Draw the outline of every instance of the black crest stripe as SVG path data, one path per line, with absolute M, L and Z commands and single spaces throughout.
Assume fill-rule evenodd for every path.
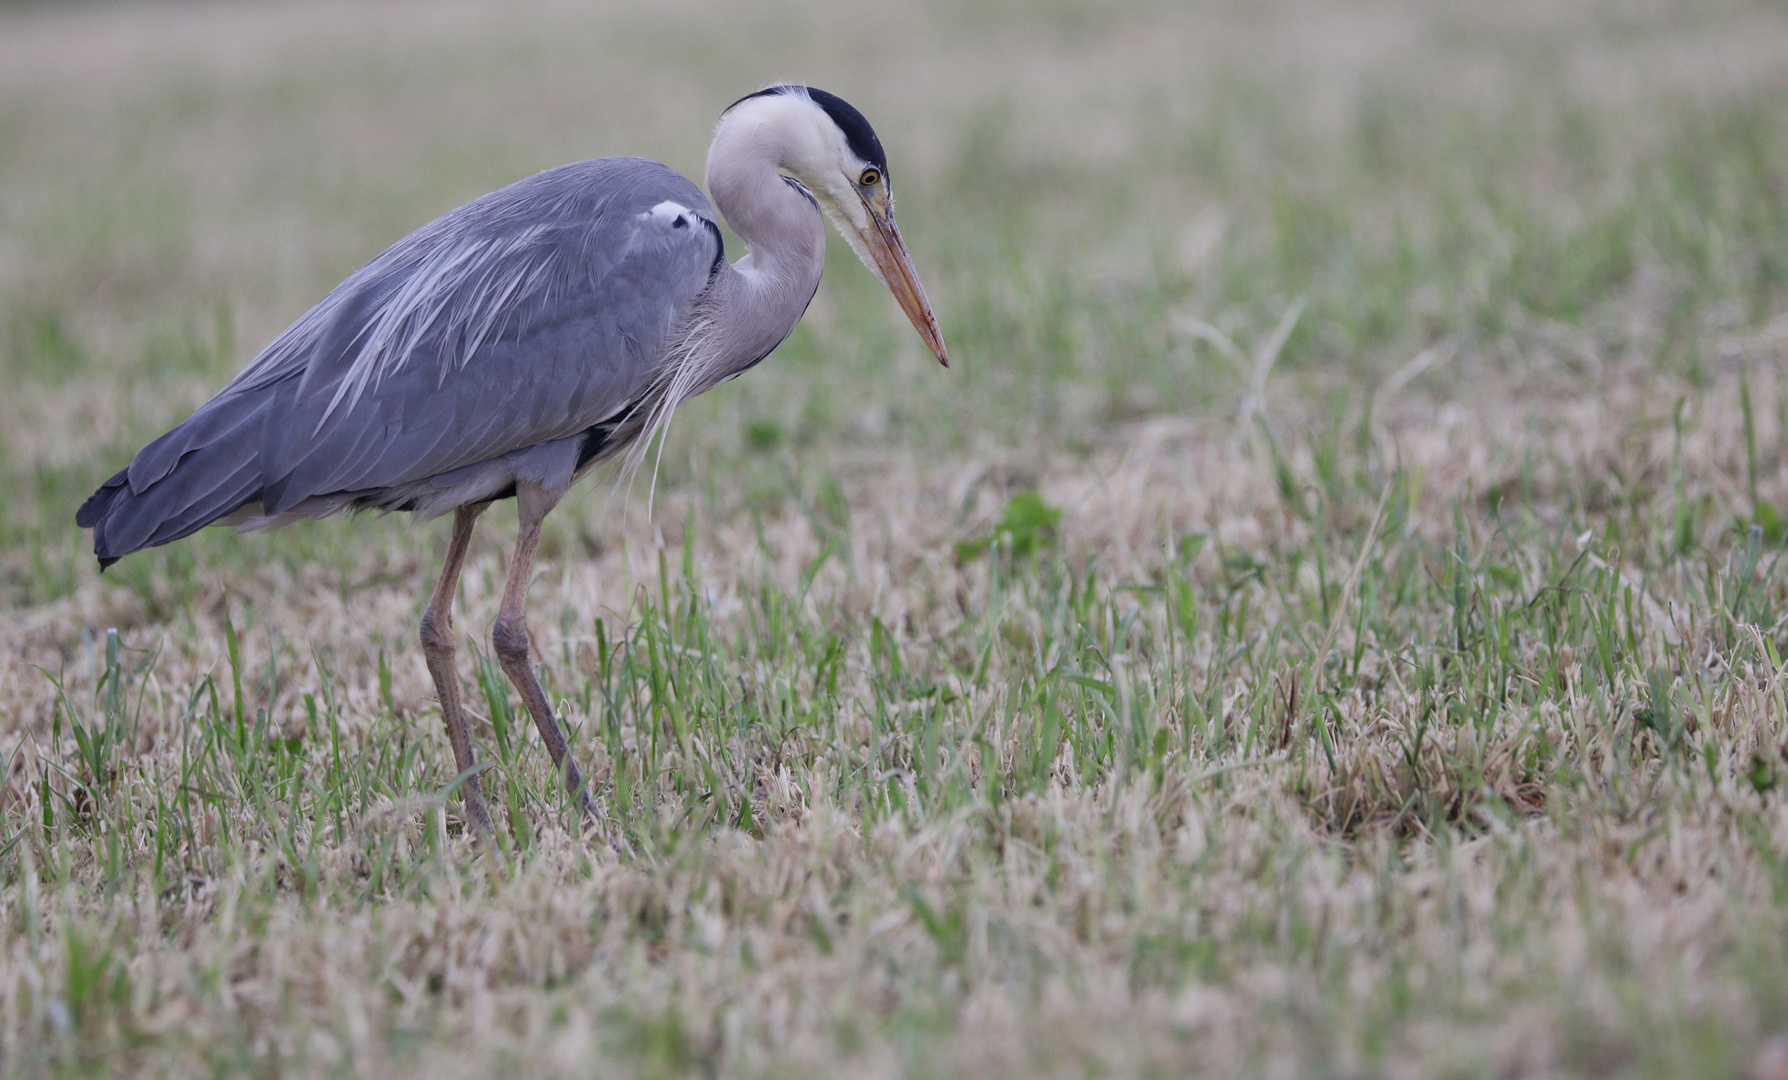
M 784 84 L 777 84 L 746 95 L 738 99 L 722 111 L 722 116 L 745 101 L 759 97 L 789 93 L 798 88 Z
M 888 172 L 886 157 L 878 137 L 865 117 L 846 101 L 828 92 L 810 87 L 808 92 L 812 100 L 824 110 L 842 130 L 852 152 L 865 161 L 876 166 L 885 176 Z

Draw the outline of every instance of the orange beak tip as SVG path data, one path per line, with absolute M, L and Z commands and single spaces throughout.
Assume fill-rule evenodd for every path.
M 871 207 L 871 215 L 875 228 L 861 235 L 870 252 L 866 262 L 872 260 L 880 278 L 894 294 L 901 308 L 943 367 L 949 368 L 949 357 L 935 318 L 900 234 L 891 217 L 878 214 Z

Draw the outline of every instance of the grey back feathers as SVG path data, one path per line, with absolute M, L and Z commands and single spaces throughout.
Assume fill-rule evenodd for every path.
M 517 478 L 499 468 L 468 476 L 462 470 L 527 449 L 613 428 L 651 385 L 665 347 L 721 265 L 721 237 L 706 200 L 694 184 L 663 165 L 639 159 L 613 158 L 564 166 L 513 184 L 445 215 L 394 245 L 332 291 L 188 420 L 147 446 L 82 508 L 76 522 L 95 528 L 95 550 L 103 564 L 140 548 L 171 541 L 248 507 L 251 525 L 359 506 L 441 513 L 471 496 L 497 496 Z M 559 449 L 572 468 L 590 463 L 582 445 Z M 483 478 L 487 491 L 456 490 Z

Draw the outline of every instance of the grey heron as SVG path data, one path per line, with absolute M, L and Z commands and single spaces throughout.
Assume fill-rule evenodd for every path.
M 785 83 L 743 97 L 721 114 L 707 159 L 706 180 L 714 204 L 749 250 L 729 264 L 713 209 L 695 184 L 665 165 L 639 158 L 606 158 L 556 167 L 472 201 L 411 233 L 339 284 L 185 421 L 142 449 L 78 509 L 102 570 L 127 554 L 177 540 L 215 522 L 253 528 L 354 510 L 409 511 L 419 519 L 454 513 L 444 567 L 420 621 L 420 640 L 453 747 L 467 819 L 481 835 L 492 829 L 455 673 L 452 603 L 476 518 L 496 500 L 516 498 L 520 527 L 491 640 L 495 656 L 526 705 L 575 804 L 591 826 L 602 820 L 533 669 L 524 608 L 543 520 L 580 476 L 631 445 L 640 451 L 680 402 L 756 365 L 789 335 L 817 290 L 823 269 L 826 218 L 889 289 L 936 359 L 948 366 L 945 344 L 898 229 L 885 153 L 869 122 L 850 104 L 822 90 Z

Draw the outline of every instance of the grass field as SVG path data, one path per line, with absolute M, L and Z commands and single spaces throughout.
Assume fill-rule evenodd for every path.
M 1000 0 L 911 4 L 679 1 L 651 6 L 91 4 L 0 7 L 0 1076 L 1584 1076 L 1788 1078 L 1788 112 L 1788 8 L 1727 0 L 1478 4 Z M 888 296 L 839 242 L 804 324 L 770 362 L 681 410 L 652 479 L 589 482 L 550 518 L 530 614 L 545 683 L 633 856 L 580 840 L 540 743 L 487 650 L 515 512 L 486 515 L 460 594 L 461 671 L 501 835 L 480 851 L 443 788 L 455 771 L 415 631 L 447 530 L 363 516 L 245 537 L 215 530 L 96 573 L 72 511 L 142 443 L 177 422 L 342 276 L 432 216 L 513 179 L 570 159 L 638 153 L 698 176 L 713 118 L 736 96 L 779 77 L 813 82 L 859 105 L 887 144 L 902 222 L 957 365 L 939 372 Z

